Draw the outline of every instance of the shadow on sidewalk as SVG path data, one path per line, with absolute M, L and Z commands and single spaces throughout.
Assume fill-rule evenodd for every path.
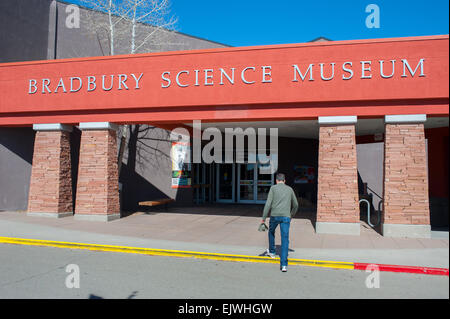
M 264 205 L 250 204 L 225 204 L 216 203 L 212 204 L 202 204 L 194 205 L 196 204 L 179 206 L 175 204 L 169 204 L 167 211 L 163 205 L 152 207 L 140 207 L 139 211 L 127 212 L 122 212 L 122 217 L 126 217 L 138 212 L 149 215 L 164 214 L 174 214 L 207 215 L 253 217 L 262 217 Z M 300 208 L 293 219 L 309 219 L 313 225 L 315 223 L 316 211 L 311 209 L 307 210 Z

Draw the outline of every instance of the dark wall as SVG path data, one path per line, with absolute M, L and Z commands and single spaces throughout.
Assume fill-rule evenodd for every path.
M 172 198 L 176 200 L 175 205 L 185 205 L 192 204 L 193 199 L 192 194 L 192 189 L 188 188 L 183 188 L 175 189 L 171 187 L 172 165 L 170 154 L 172 144 L 169 138 L 170 132 L 166 130 L 147 125 L 132 125 L 129 127 L 126 147 L 123 159 L 123 164 L 120 175 L 119 182 L 122 183 L 122 210 L 131 211 L 137 209 L 139 201 L 146 201 L 164 198 Z
M 426 129 L 426 135 L 428 143 L 428 161 L 430 208 L 430 221 L 432 227 L 448 227 L 449 223 L 449 170 L 448 166 L 449 162 L 449 127 L 445 127 L 441 128 Z
M 7 62 L 35 60 L 43 60 L 47 59 L 49 12 L 50 0 L 1 0 L 0 3 L 0 63 Z
M 278 172 L 286 174 L 286 183 L 294 189 L 297 195 L 308 200 L 313 204 L 315 204 L 317 200 L 317 187 L 318 153 L 318 140 L 312 139 L 291 138 L 283 137 L 279 137 L 279 167 Z M 295 165 L 304 165 L 313 167 L 315 172 L 315 178 L 314 183 L 308 184 L 294 184 L 294 179 L 296 175 L 294 168 Z
M 30 128 L 4 128 L 0 127 L 0 210 L 27 210 L 29 185 L 31 173 L 31 167 L 33 152 L 35 132 Z
M 77 127 L 73 127 L 73 130 L 70 135 L 71 158 L 71 171 L 72 185 L 73 203 L 73 207 L 75 207 L 76 193 L 76 189 L 78 173 L 79 155 L 80 146 L 81 138 L 81 132 Z

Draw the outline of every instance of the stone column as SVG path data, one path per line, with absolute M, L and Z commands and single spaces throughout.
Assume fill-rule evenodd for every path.
M 117 148 L 117 142 L 116 133 L 118 126 L 114 124 L 106 122 L 96 122 L 92 123 L 80 123 L 79 127 L 82 131 L 80 150 L 75 212 L 74 219 L 82 219 L 104 221 L 109 221 L 115 219 L 120 218 L 120 211 L 118 181 Z
M 32 165 L 29 194 L 27 215 L 32 216 L 61 217 L 73 215 L 73 207 L 71 169 L 70 140 L 70 133 L 73 127 L 60 124 L 34 124 L 33 128 L 36 132 Z
M 335 117 L 319 117 L 320 132 L 319 137 L 318 187 L 316 233 L 323 233 L 346 234 L 356 235 L 360 235 L 359 197 L 358 193 L 357 164 L 355 132 L 355 124 L 357 120 L 357 116 L 337 116 Z
M 416 237 L 429 238 L 431 233 L 430 222 L 426 144 L 423 124 L 426 120 L 426 115 L 386 115 L 385 120 L 384 170 L 384 206 L 382 218 L 382 232 L 384 236 L 397 237 Z

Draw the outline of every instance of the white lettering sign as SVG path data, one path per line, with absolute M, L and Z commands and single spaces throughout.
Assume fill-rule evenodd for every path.
M 270 65 L 256 66 L 230 67 L 226 68 L 188 69 L 173 70 L 160 72 L 161 88 L 165 89 L 173 87 L 185 88 L 199 86 L 233 86 L 240 83 L 248 86 L 257 84 L 270 85 L 279 68 L 291 68 L 286 72 L 291 74 L 287 81 L 294 82 L 300 85 L 315 81 L 315 77 L 322 81 L 355 80 L 355 78 L 366 79 L 380 78 L 384 79 L 399 78 L 409 78 L 425 77 L 425 58 L 415 59 L 409 62 L 406 58 L 386 60 L 382 59 L 374 61 L 369 60 L 353 61 L 347 61 L 339 63 L 331 62 L 292 64 L 274 67 Z M 52 78 L 28 79 L 28 94 L 57 94 L 64 93 L 91 92 L 101 90 L 106 92 L 111 91 L 124 91 L 141 89 L 144 73 L 125 73 L 121 74 L 109 74 Z M 241 76 L 234 76 L 238 71 Z M 395 67 L 400 62 L 401 66 Z
M 62 77 L 54 80 L 48 78 L 44 78 L 39 81 L 35 79 L 29 79 L 28 94 L 36 94 L 39 90 L 42 94 L 51 93 L 57 94 L 60 93 L 68 93 L 66 92 L 74 93 L 83 91 L 91 92 L 97 90 L 97 81 L 101 82 L 101 90 L 105 91 L 118 90 L 128 90 L 132 88 L 135 90 L 140 89 L 140 82 L 144 74 L 144 72 L 138 75 L 131 73 L 129 78 L 128 74 L 108 75 L 104 75 L 98 76 L 94 75 L 90 75 L 83 77 L 78 76 L 68 77 Z M 68 92 L 66 89 L 67 86 Z

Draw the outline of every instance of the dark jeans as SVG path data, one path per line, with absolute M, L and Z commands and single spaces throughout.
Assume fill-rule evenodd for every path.
M 269 228 L 268 237 L 269 235 L 269 249 L 270 253 L 276 253 L 275 244 L 275 231 L 277 226 L 280 225 L 281 241 L 280 267 L 288 265 L 288 261 L 287 256 L 288 258 L 289 238 L 289 232 L 291 217 L 286 217 L 276 216 L 274 217 L 270 217 Z

